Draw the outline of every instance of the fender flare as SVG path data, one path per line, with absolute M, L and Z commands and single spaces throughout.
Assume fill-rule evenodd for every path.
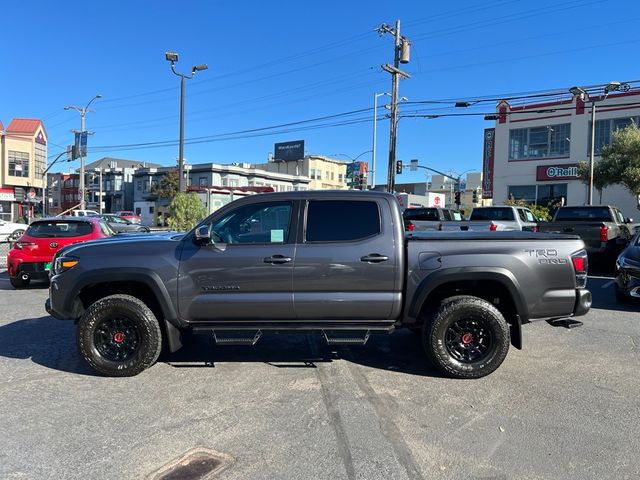
M 65 300 L 65 309 L 72 312 L 73 302 L 78 296 L 81 290 L 89 285 L 94 284 L 125 281 L 143 284 L 150 288 L 161 308 L 164 319 L 175 326 L 180 327 L 182 326 L 172 302 L 168 290 L 157 273 L 152 270 L 129 267 L 120 267 L 116 268 L 111 268 L 87 271 L 80 274 L 75 282 L 71 291 L 67 296 Z
M 429 295 L 437 288 L 448 283 L 467 281 L 496 281 L 505 287 L 512 298 L 515 308 L 515 317 L 510 324 L 511 341 L 514 347 L 522 349 L 522 339 L 521 324 L 528 321 L 529 316 L 527 304 L 518 281 L 510 270 L 498 267 L 458 267 L 435 271 L 423 279 L 416 289 L 411 302 L 408 317 L 417 318 Z

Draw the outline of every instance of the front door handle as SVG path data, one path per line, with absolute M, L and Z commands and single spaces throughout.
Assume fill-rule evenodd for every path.
M 281 255 L 272 255 L 274 256 L 264 258 L 264 263 L 277 264 L 281 264 L 288 263 L 292 261 L 292 258 Z
M 390 260 L 389 259 L 389 257 L 384 255 L 376 254 L 371 254 L 362 257 L 359 259 L 363 262 L 374 263 L 378 263 L 382 262 Z

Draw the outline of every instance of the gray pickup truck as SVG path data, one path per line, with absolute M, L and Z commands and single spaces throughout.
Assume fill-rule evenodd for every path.
M 632 219 L 624 217 L 618 208 L 611 206 L 563 206 L 556 211 L 553 218 L 550 222 L 543 222 L 539 224 L 539 231 L 547 233 L 557 233 L 577 235 L 585 242 L 586 249 L 589 255 L 600 255 L 613 262 L 617 256 L 626 246 L 634 233 Z
M 53 263 L 46 309 L 52 316 L 77 322 L 77 343 L 81 354 L 92 368 L 108 376 L 132 376 L 155 363 L 164 345 L 170 353 L 182 347 L 182 332 L 207 333 L 218 343 L 254 344 L 263 331 L 317 331 L 331 344 L 364 344 L 372 333 L 386 333 L 403 326 L 420 333 L 427 356 L 439 370 L 455 378 L 479 378 L 492 372 L 504 361 L 510 344 L 522 348 L 521 325 L 533 320 L 565 318 L 587 314 L 591 304 L 591 293 L 586 289 L 587 261 L 583 242 L 574 236 L 537 235 L 525 232 L 465 233 L 430 232 L 421 237 L 405 238 L 402 215 L 394 195 L 377 192 L 304 191 L 254 195 L 230 203 L 208 217 L 189 233 L 139 236 L 73 245 L 58 252 Z

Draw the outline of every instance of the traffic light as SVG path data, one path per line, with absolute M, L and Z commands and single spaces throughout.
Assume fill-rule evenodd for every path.
M 456 205 L 460 205 L 461 203 L 461 196 L 459 191 L 456 191 L 454 197 L 455 195 L 455 203 Z
M 402 174 L 403 168 L 402 160 L 397 160 L 396 163 L 396 174 Z
M 477 192 L 477 190 L 474 190 L 473 193 L 472 197 L 472 201 L 474 204 L 477 203 L 478 199 Z

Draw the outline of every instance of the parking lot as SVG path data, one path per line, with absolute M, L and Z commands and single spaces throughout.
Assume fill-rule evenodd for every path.
M 365 347 L 327 347 L 318 335 L 265 335 L 255 347 L 214 346 L 208 337 L 189 337 L 184 350 L 161 358 L 158 364 L 136 377 L 119 379 L 95 376 L 76 353 L 73 324 L 52 319 L 45 311 L 46 285 L 16 292 L 11 288 L 5 271 L 0 271 L 0 479 L 56 478 L 81 479 L 144 478 L 194 447 L 206 447 L 230 455 L 234 462 L 216 478 L 233 479 L 428 479 L 508 478 L 519 479 L 560 478 L 637 478 L 640 474 L 640 376 L 640 307 L 616 303 L 610 277 L 591 277 L 588 284 L 594 295 L 594 305 L 581 327 L 568 329 L 541 322 L 524 326 L 524 350 L 511 349 L 505 362 L 495 373 L 479 380 L 465 381 L 442 378 L 426 364 L 418 339 L 406 330 L 372 338 Z

